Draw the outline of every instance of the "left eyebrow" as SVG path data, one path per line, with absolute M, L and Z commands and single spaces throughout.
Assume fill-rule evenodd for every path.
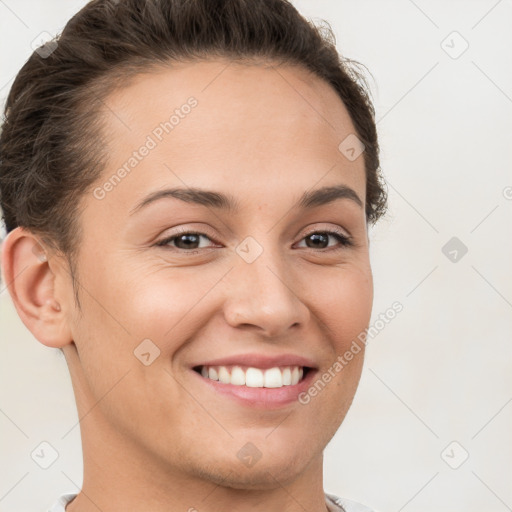
M 329 186 L 311 191 L 305 192 L 297 204 L 298 208 L 311 208 L 327 204 L 339 199 L 348 199 L 356 203 L 359 207 L 363 208 L 363 203 L 355 191 L 351 188 L 345 185 L 338 185 L 336 186 Z
M 237 200 L 231 195 L 198 188 L 193 187 L 189 188 L 176 188 L 159 190 L 148 195 L 136 206 L 130 211 L 130 215 L 132 215 L 149 204 L 164 198 L 174 198 L 186 202 L 228 211 L 232 213 L 236 213 L 240 210 L 240 206 Z M 351 188 L 345 185 L 339 185 L 335 186 L 329 186 L 305 192 L 294 206 L 303 209 L 312 208 L 327 204 L 340 199 L 347 199 L 356 203 L 359 207 L 363 208 L 363 203 L 355 191 Z

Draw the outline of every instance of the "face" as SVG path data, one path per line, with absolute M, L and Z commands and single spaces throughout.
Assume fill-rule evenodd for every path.
M 332 370 L 335 362 L 369 324 L 373 294 L 365 211 L 365 177 L 363 156 L 351 161 L 338 150 L 341 141 L 356 131 L 343 104 L 328 85 L 295 67 L 272 68 L 219 61 L 194 63 L 141 76 L 107 99 L 104 122 L 110 160 L 101 178 L 83 199 L 80 221 L 84 230 L 77 264 L 81 312 L 69 312 L 69 325 L 79 358 L 68 357 L 82 417 L 94 405 L 94 413 L 82 419 L 82 433 L 99 428 L 110 433 L 112 445 L 139 452 L 168 472 L 204 478 L 236 488 L 266 488 L 277 474 L 281 482 L 290 482 L 322 459 L 322 451 L 340 425 L 352 401 L 361 372 L 363 350 L 340 370 Z M 304 393 L 330 369 L 331 380 L 306 401 Z M 323 187 L 339 187 L 337 193 L 306 201 Z M 190 193 L 191 188 L 216 193 L 199 197 Z

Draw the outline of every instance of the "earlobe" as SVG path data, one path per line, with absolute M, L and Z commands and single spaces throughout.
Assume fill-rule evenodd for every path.
M 9 233 L 2 246 L 2 267 L 3 279 L 12 299 L 19 316 L 25 325 L 40 342 L 49 347 L 60 348 L 72 342 L 71 334 L 61 299 L 55 296 L 55 278 L 65 278 L 65 276 L 57 275 L 52 270 L 48 261 L 49 256 L 35 235 L 24 228 L 18 227 Z

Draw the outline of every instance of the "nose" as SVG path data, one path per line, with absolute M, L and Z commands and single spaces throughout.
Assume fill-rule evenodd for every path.
M 227 298 L 224 304 L 224 316 L 229 325 L 236 328 L 250 328 L 258 331 L 262 335 L 269 338 L 283 336 L 292 328 L 298 329 L 307 323 L 310 313 L 309 309 L 301 299 L 301 292 L 298 281 L 293 273 L 284 263 L 278 254 L 272 254 L 268 251 L 264 251 L 252 264 L 242 260 L 236 262 L 235 267 L 230 273 Z

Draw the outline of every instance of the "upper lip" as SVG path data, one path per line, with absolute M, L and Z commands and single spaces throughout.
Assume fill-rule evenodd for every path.
M 297 366 L 315 368 L 315 365 L 313 361 L 305 357 L 293 354 L 282 354 L 273 356 L 254 353 L 242 354 L 206 361 L 193 365 L 194 367 L 199 366 L 245 366 L 266 369 L 282 366 Z

